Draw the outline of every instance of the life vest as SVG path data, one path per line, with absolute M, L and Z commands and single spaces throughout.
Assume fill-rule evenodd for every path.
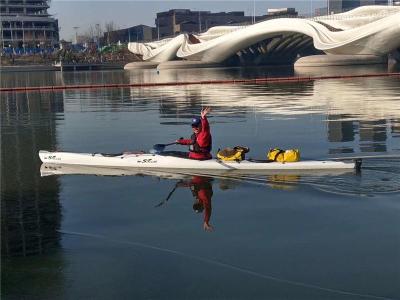
M 198 193 L 202 190 L 204 190 L 207 196 L 207 197 L 211 198 L 213 194 L 212 183 L 212 179 L 195 176 L 192 181 L 192 183 L 190 186 L 191 191 L 193 196 L 196 198 L 198 198 Z
M 190 188 L 192 192 L 193 196 L 195 196 L 197 197 L 199 191 L 202 190 L 206 190 L 212 197 L 213 192 L 212 190 L 212 186 L 210 182 L 204 182 L 206 183 L 197 184 L 193 184 Z
M 200 146 L 197 141 L 197 135 L 193 133 L 191 137 L 192 143 L 189 147 L 189 151 L 191 152 L 200 153 L 210 153 L 212 149 L 212 140 L 210 136 L 210 142 L 208 146 L 204 147 L 200 147 Z

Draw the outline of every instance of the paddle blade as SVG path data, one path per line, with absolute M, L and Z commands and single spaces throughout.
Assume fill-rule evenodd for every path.
M 156 144 L 153 146 L 153 150 L 156 152 L 163 152 L 166 146 L 165 144 Z
M 173 143 L 163 144 L 156 144 L 153 146 L 153 150 L 158 153 L 163 152 L 166 146 L 174 145 L 178 143 L 174 142 L 171 142 Z
M 154 149 L 150 149 L 149 152 L 151 154 L 158 154 L 159 152 Z

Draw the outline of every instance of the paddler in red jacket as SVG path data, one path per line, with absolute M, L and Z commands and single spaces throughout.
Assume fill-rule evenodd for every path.
M 210 129 L 210 127 L 206 116 L 211 110 L 210 106 L 201 110 L 201 117 L 194 117 L 192 120 L 192 127 L 193 133 L 190 139 L 180 139 L 175 142 L 181 145 L 189 145 L 189 159 L 204 160 L 211 159 L 212 157 L 211 153 L 212 145 L 212 139 Z
M 195 199 L 193 206 L 193 210 L 198 213 L 204 212 L 203 227 L 205 231 L 213 231 L 213 226 L 209 223 L 210 221 L 212 208 L 211 205 L 211 201 L 213 194 L 212 182 L 212 178 L 201 176 L 194 176 L 191 180 L 179 182 L 178 186 L 183 187 L 190 187 L 192 194 Z

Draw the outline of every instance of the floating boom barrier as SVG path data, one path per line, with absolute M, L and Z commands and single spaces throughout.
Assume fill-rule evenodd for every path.
M 41 86 L 10 87 L 4 87 L 0 88 L 0 92 L 41 92 L 65 90 L 88 89 L 123 88 L 144 88 L 151 87 L 174 86 L 197 85 L 237 84 L 253 84 L 276 83 L 306 82 L 310 81 L 338 79 L 343 80 L 347 79 L 381 77 L 400 77 L 400 72 L 393 73 L 376 73 L 372 74 L 350 75 L 319 76 L 314 77 L 310 76 L 294 77 L 271 77 L 248 79 L 211 80 L 197 81 L 184 81 L 170 82 L 148 83 L 138 83 L 96 84 L 74 85 Z

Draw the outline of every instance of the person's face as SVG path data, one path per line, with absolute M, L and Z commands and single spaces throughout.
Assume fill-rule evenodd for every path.
M 198 134 L 201 130 L 201 126 L 197 127 L 192 127 L 193 132 L 196 134 Z

